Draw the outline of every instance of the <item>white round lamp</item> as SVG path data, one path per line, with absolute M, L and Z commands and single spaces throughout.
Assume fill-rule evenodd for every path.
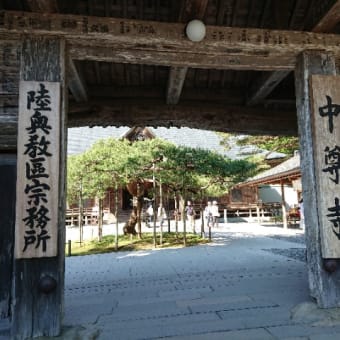
M 190 40 L 194 42 L 198 42 L 203 40 L 206 34 L 206 29 L 205 24 L 201 21 L 196 19 L 189 22 L 186 27 L 186 34 L 189 39 Z

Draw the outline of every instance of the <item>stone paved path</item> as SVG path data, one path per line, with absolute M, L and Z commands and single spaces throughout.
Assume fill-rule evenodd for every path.
M 124 340 L 133 339 L 241 339 L 258 340 L 275 339 L 307 339 L 314 340 L 339 339 L 340 325 L 340 318 L 327 316 L 318 310 L 309 298 L 307 276 L 304 259 L 304 248 L 302 231 L 296 230 L 285 230 L 275 227 L 265 227 L 254 224 L 227 224 L 213 231 L 214 243 L 195 247 L 134 252 L 127 252 L 66 258 L 65 329 L 61 339 L 98 339 L 103 340 L 120 339 Z
M 187 339 L 259 339 L 310 338 L 317 339 L 327 336 L 331 338 L 340 330 L 340 326 L 330 327 L 313 327 L 303 319 L 298 321 L 291 318 L 293 308 L 301 303 L 310 302 L 304 258 L 291 256 L 298 248 L 304 255 L 303 232 L 296 230 L 285 231 L 276 227 L 261 227 L 255 224 L 222 225 L 213 234 L 215 241 L 208 245 L 182 249 L 170 249 L 128 253 L 108 254 L 67 259 L 66 292 L 66 325 L 84 325 L 83 336 L 94 334 L 100 339 L 153 339 L 164 338 Z M 282 255 L 274 251 L 278 249 L 283 250 Z

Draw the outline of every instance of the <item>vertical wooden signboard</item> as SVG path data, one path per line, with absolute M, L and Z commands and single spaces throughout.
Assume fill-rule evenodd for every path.
M 340 77 L 328 75 L 312 75 L 310 79 L 312 116 L 312 126 L 313 132 L 316 182 L 318 197 L 317 205 L 320 228 L 322 257 L 326 259 L 340 258 Z
M 60 82 L 20 81 L 20 89 L 18 126 L 19 136 L 18 134 L 17 195 L 21 199 L 16 202 L 15 258 L 29 258 L 52 257 L 57 255 L 58 235 L 58 193 L 59 167 L 60 101 Z
M 66 111 L 67 99 L 65 81 L 65 42 L 56 37 L 32 36 L 24 36 L 21 42 L 21 48 L 18 139 L 16 228 L 15 241 L 15 259 L 14 263 L 11 338 L 16 339 L 23 339 L 41 336 L 56 336 L 60 334 L 63 309 L 64 274 L 65 230 L 64 220 L 65 212 L 65 175 L 66 153 Z

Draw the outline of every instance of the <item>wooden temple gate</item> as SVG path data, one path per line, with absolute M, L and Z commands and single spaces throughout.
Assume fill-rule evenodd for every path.
M 221 1 L 219 6 L 213 1 L 186 0 L 166 3 L 163 9 L 155 0 L 154 15 L 149 19 L 150 7 L 139 5 L 132 14 L 127 4 L 118 6 L 115 1 L 90 1 L 87 8 L 81 0 L 67 2 L 54 0 L 0 2 L 0 141 L 1 215 L 0 238 L 1 252 L 0 315 L 11 318 L 13 338 L 37 337 L 43 335 L 55 336 L 60 333 L 63 312 L 64 270 L 66 137 L 68 126 L 129 125 L 185 126 L 230 132 L 289 135 L 299 134 L 301 145 L 303 194 L 306 210 L 307 251 L 310 291 L 320 307 L 340 307 L 339 235 L 340 215 L 339 192 L 340 86 L 336 62 L 340 55 L 340 36 L 336 30 L 340 15 L 340 1 L 286 1 L 266 6 L 272 1 L 255 1 L 249 7 L 236 0 L 232 13 L 227 12 L 229 1 Z M 187 22 L 192 19 L 201 19 L 207 23 L 205 37 L 198 43 L 184 33 Z M 118 79 L 120 74 L 129 74 L 129 88 L 123 88 L 118 82 L 111 84 L 105 77 L 109 73 Z M 270 96 L 276 87 L 288 95 L 291 88 L 286 84 L 295 81 L 296 110 L 294 97 Z M 154 81 L 152 89 L 148 88 L 150 74 Z M 247 11 L 247 18 L 238 14 Z M 89 75 L 89 65 L 95 70 Z M 295 78 L 288 74 L 295 70 Z

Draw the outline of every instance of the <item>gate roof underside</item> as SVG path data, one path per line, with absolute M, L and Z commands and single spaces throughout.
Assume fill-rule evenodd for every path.
M 294 69 L 297 56 L 304 50 L 324 50 L 334 54 L 336 60 L 340 59 L 340 0 L 253 0 L 185 0 L 181 1 L 161 0 L 126 1 L 117 0 L 0 0 L 0 151 L 16 150 L 18 92 L 21 38 L 29 36 L 59 36 L 66 41 L 66 70 L 69 92 L 68 126 L 184 126 L 230 132 L 261 134 L 296 135 L 297 130 L 294 83 Z M 201 19 L 207 26 L 206 36 L 202 42 L 192 42 L 184 35 L 186 24 L 193 19 Z

